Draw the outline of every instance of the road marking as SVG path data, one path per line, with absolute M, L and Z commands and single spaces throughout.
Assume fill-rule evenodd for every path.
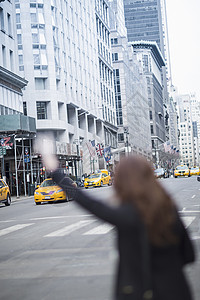
M 20 224 L 16 225 L 0 230 L 0 236 L 2 236 L 18 230 L 32 225 L 35 223 L 30 223 L 28 224 Z
M 185 211 L 181 210 L 183 211 L 179 211 L 179 213 L 200 213 L 200 210 L 183 210 Z
M 85 221 L 80 221 L 73 224 L 67 226 L 59 230 L 53 232 L 49 234 L 45 235 L 45 237 L 59 237 L 64 236 L 73 232 L 74 231 L 79 229 L 94 222 L 94 220 L 83 220 Z
M 195 240 L 200 239 L 200 236 L 192 236 L 192 240 Z
M 188 228 L 196 217 L 181 217 L 181 219 L 182 219 L 184 224 L 186 228 Z
M 84 235 L 88 235 L 105 234 L 112 230 L 115 227 L 109 224 L 103 224 L 101 225 L 100 225 L 90 230 L 85 233 L 84 234 Z
M 87 214 L 89 215 L 77 215 L 63 216 L 46 217 L 34 218 L 28 219 L 34 221 L 38 220 L 42 220 L 55 219 L 68 218 L 83 217 L 90 217 L 94 215 L 91 214 Z
M 191 198 L 193 199 L 193 198 L 197 196 L 195 195 L 194 194 Z

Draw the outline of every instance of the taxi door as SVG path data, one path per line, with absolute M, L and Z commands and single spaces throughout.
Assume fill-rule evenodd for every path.
M 104 172 L 102 175 L 103 180 L 103 184 L 107 184 L 107 176 Z
M 0 179 L 0 201 L 4 200 L 3 196 L 4 190 L 3 192 L 4 185 L 2 181 Z
M 5 182 L 3 180 L 2 182 L 3 185 L 2 190 L 2 200 L 5 200 L 7 197 L 7 192 L 8 188 Z

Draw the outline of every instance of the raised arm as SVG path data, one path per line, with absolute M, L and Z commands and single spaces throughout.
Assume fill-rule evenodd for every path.
M 83 207 L 101 219 L 118 227 L 132 227 L 136 226 L 137 222 L 136 220 L 138 216 L 137 215 L 133 207 L 129 205 L 125 205 L 117 207 L 113 207 L 101 202 L 90 196 L 85 192 L 78 188 L 73 186 L 72 182 L 70 178 L 65 176 L 60 170 L 55 170 L 52 175 L 53 180 L 65 191 L 67 195 L 72 196 L 74 200 L 78 203 Z

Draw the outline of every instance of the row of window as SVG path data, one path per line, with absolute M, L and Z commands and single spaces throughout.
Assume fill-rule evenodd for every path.
M 8 12 L 5 17 L 5 15 L 4 15 L 5 13 L 2 7 L 0 7 L 0 27 L 1 31 L 6 32 L 7 32 L 8 35 L 12 37 L 13 32 L 12 27 L 11 16 Z M 5 25 L 5 18 L 7 19 L 7 25 Z

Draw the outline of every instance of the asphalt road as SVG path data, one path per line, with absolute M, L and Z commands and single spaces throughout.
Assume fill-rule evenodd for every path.
M 15 201 L 10 207 L 0 206 L 0 299 L 13 300 L 39 300 L 63 300 L 111 300 L 113 287 L 115 267 L 117 256 L 115 249 L 115 232 L 112 227 L 98 220 L 86 211 L 80 208 L 75 202 L 35 205 L 33 199 Z M 200 261 L 199 257 L 200 247 L 200 182 L 197 182 L 196 177 L 189 178 L 171 178 L 160 181 L 176 201 L 181 216 L 193 239 L 197 255 L 197 262 L 186 269 L 196 300 L 200 300 L 200 289 L 199 285 L 200 271 Z M 95 188 L 86 191 L 93 194 L 103 201 L 113 201 L 113 192 L 112 187 Z

